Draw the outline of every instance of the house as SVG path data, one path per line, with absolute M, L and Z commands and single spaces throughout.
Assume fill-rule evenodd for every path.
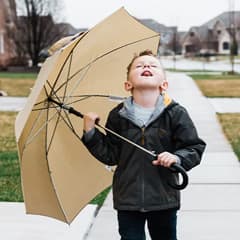
M 231 50 L 232 42 L 235 41 L 239 50 L 240 44 L 240 10 L 235 12 L 225 12 L 216 17 L 212 19 L 206 23 L 200 26 L 195 27 L 191 27 L 189 31 L 184 35 L 181 41 L 182 47 L 182 54 L 186 56 L 203 55 L 224 55 L 229 54 Z M 237 53 L 237 50 L 234 51 Z
M 14 0 L 1 0 L 0 3 L 0 69 L 4 69 L 11 61 L 16 55 L 14 42 L 11 35 L 15 30 L 16 28 L 15 24 L 16 14 L 16 5 Z

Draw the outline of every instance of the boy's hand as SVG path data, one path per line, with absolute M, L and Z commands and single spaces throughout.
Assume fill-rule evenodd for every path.
M 100 120 L 99 119 L 99 117 L 96 113 L 90 112 L 86 114 L 84 114 L 83 121 L 84 121 L 83 123 L 83 127 L 84 131 L 88 132 L 88 131 L 92 130 L 95 126 L 96 121 Z
M 157 160 L 152 161 L 153 165 L 158 165 L 166 167 L 170 167 L 172 164 L 177 162 L 177 157 L 175 155 L 168 152 L 164 152 L 160 153 L 157 157 Z

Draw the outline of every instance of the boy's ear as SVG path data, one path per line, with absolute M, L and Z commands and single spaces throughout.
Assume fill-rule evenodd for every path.
M 130 81 L 126 81 L 125 83 L 124 81 L 124 86 L 126 91 L 131 91 L 133 87 L 131 82 Z
M 164 80 L 161 85 L 160 87 L 162 91 L 166 91 L 168 87 L 168 82 L 165 80 Z

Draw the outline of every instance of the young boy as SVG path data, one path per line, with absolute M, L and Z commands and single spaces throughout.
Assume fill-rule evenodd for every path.
M 170 172 L 168 168 L 174 163 L 178 162 L 184 169 L 189 170 L 200 163 L 201 157 L 205 147 L 205 143 L 198 137 L 197 132 L 186 110 L 176 102 L 172 100 L 165 94 L 168 84 L 164 71 L 158 59 L 153 55 L 151 51 L 146 50 L 133 58 L 127 69 L 127 80 L 125 83 L 125 90 L 130 91 L 132 96 L 127 99 L 112 110 L 109 115 L 106 126 L 117 133 L 158 154 L 157 159 L 154 159 L 149 155 L 121 140 L 109 133 L 104 134 L 95 128 L 95 122 L 98 118 L 97 113 L 87 113 L 84 117 L 84 131 L 83 142 L 90 152 L 100 161 L 108 165 L 117 165 L 113 179 L 113 195 L 114 207 L 118 212 L 118 216 L 119 232 L 122 240 L 141 240 L 145 239 L 145 234 L 144 227 L 147 222 L 150 235 L 153 240 L 176 240 L 176 229 L 177 211 L 180 207 L 180 195 L 179 191 L 172 188 L 168 185 L 169 181 L 178 181 L 177 175 Z

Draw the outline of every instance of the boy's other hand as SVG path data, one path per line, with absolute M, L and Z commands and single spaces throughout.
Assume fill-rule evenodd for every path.
M 170 167 L 172 164 L 177 162 L 177 156 L 168 152 L 164 152 L 160 153 L 157 157 L 157 159 L 152 162 L 153 164 L 154 165 L 158 165 L 166 167 Z
M 98 120 L 99 122 L 99 117 L 96 113 L 90 112 L 85 114 L 84 113 L 83 122 L 84 120 L 83 124 L 83 128 L 85 132 L 87 132 L 91 130 L 95 127 L 95 124 Z

